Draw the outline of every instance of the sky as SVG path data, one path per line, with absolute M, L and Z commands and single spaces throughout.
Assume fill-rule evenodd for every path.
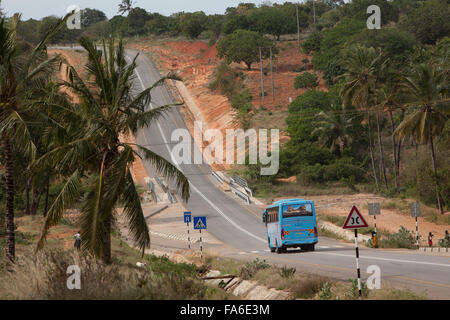
M 94 8 L 103 11 L 109 19 L 118 14 L 118 5 L 122 0 L 0 0 L 1 8 L 10 16 L 17 12 L 22 12 L 22 20 L 27 20 L 31 18 L 38 19 L 51 15 L 62 16 L 66 13 L 68 7 L 72 5 L 78 5 L 81 9 L 88 8 Z M 188 12 L 203 11 L 207 14 L 223 14 L 227 7 L 235 7 L 242 2 L 252 2 L 258 5 L 265 1 L 261 0 L 168 0 L 134 0 L 135 6 L 143 8 L 150 12 L 157 12 L 166 15 L 182 11 Z M 271 3 L 283 3 L 289 0 L 272 0 Z M 290 0 L 290 2 L 303 2 L 303 0 Z

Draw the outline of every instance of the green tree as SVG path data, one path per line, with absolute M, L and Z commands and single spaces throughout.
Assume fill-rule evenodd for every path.
M 181 17 L 181 28 L 185 35 L 193 39 L 197 38 L 206 28 L 208 22 L 208 18 L 204 12 L 200 11 L 201 12 L 187 13 Z
M 435 44 L 437 40 L 450 34 L 450 21 L 448 18 L 450 15 L 450 7 L 446 1 L 434 0 L 429 1 L 419 2 L 420 6 L 416 9 L 402 18 L 399 24 L 403 30 L 413 33 L 419 41 L 425 44 Z
M 81 11 L 81 24 L 82 28 L 86 28 L 90 26 L 99 22 L 107 20 L 105 13 L 99 10 L 95 9 L 86 8 L 82 10 Z
M 124 208 L 123 214 L 127 217 L 131 232 L 138 247 L 143 250 L 150 245 L 150 237 L 138 194 L 130 170 L 135 157 L 141 155 L 152 163 L 158 172 L 170 179 L 174 179 L 185 201 L 189 196 L 189 183 L 186 177 L 168 161 L 143 146 L 121 142 L 119 137 L 147 126 L 169 110 L 174 105 L 166 105 L 149 110 L 145 109 L 152 99 L 151 93 L 154 88 L 163 84 L 166 79 L 180 80 L 172 74 L 159 80 L 155 84 L 141 92 L 136 93 L 132 83 L 138 55 L 128 64 L 125 58 L 125 50 L 121 40 L 116 48 L 114 38 L 109 39 L 109 44 L 103 43 L 104 57 L 91 40 L 83 37 L 79 41 L 88 54 L 87 70 L 94 83 L 88 86 L 80 77 L 73 67 L 69 68 L 69 82 L 63 82 L 63 86 L 73 91 L 79 97 L 80 105 L 70 112 L 72 118 L 77 119 L 82 124 L 77 131 L 76 139 L 54 148 L 36 162 L 36 167 L 48 161 L 55 167 L 65 166 L 69 162 L 81 165 L 74 166 L 60 193 L 50 208 L 38 245 L 38 249 L 43 247 L 46 236 L 50 228 L 59 222 L 65 209 L 80 198 L 83 172 L 89 173 L 88 190 L 81 200 L 81 227 L 84 249 L 102 257 L 105 262 L 109 263 L 111 259 L 111 231 L 115 207 L 120 203 Z
M 345 147 L 349 147 L 352 141 L 352 136 L 350 130 L 353 126 L 353 122 L 354 118 L 346 114 L 345 109 L 342 105 L 337 104 L 335 105 L 331 105 L 329 110 L 325 112 L 321 111 L 317 116 L 318 121 L 316 129 L 311 133 L 314 135 L 318 135 L 318 140 L 321 146 L 329 148 L 330 152 L 337 153 L 342 156 Z
M 51 73 L 59 57 L 48 58 L 46 54 L 46 44 L 49 40 L 65 23 L 67 18 L 57 22 L 44 36 L 37 46 L 31 51 L 19 50 L 17 38 L 17 28 L 21 15 L 14 15 L 8 24 L 4 19 L 0 20 L 0 134 L 2 140 L 5 166 L 6 214 L 6 225 L 7 239 L 6 258 L 9 266 L 15 261 L 15 239 L 14 206 L 15 191 L 14 186 L 14 157 L 12 145 L 26 153 L 28 159 L 33 159 L 36 154 L 36 146 L 33 141 L 29 127 L 28 116 L 30 109 L 27 100 L 31 92 L 45 81 Z
M 253 63 L 259 60 L 260 54 L 260 47 L 263 48 L 262 51 L 263 58 L 267 58 L 269 55 L 269 51 L 266 47 L 274 47 L 272 51 L 276 54 L 278 50 L 274 46 L 273 41 L 260 35 L 256 32 L 245 30 L 236 30 L 235 32 L 222 38 L 217 44 L 218 56 L 226 59 L 227 63 L 235 62 L 238 63 L 244 62 L 250 71 L 252 63 Z
M 410 74 L 404 78 L 405 82 L 408 87 L 412 102 L 409 105 L 410 113 L 395 130 L 395 134 L 401 138 L 408 137 L 412 139 L 416 142 L 424 143 L 429 145 L 434 175 L 435 189 L 437 206 L 443 215 L 444 211 L 442 201 L 440 194 L 440 186 L 437 171 L 437 165 L 435 153 L 435 146 L 434 137 L 439 137 L 442 133 L 449 118 L 450 112 L 448 96 L 448 71 L 435 64 L 430 62 L 413 66 Z
M 369 146 L 371 158 L 373 174 L 377 190 L 379 190 L 378 180 L 375 165 L 374 150 L 373 150 L 371 126 L 371 108 L 374 104 L 372 97 L 375 92 L 378 78 L 377 77 L 378 71 L 382 62 L 382 55 L 374 49 L 359 46 L 349 50 L 345 64 L 347 72 L 340 77 L 345 79 L 345 83 L 340 92 L 344 105 L 352 104 L 366 111 L 367 113 L 367 125 L 369 140 Z

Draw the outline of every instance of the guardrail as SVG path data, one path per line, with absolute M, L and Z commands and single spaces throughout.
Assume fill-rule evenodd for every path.
M 248 206 L 251 202 L 250 199 L 247 194 L 244 193 L 237 189 L 230 183 L 230 188 L 232 192 L 247 202 Z
M 219 183 L 223 184 L 224 182 L 224 181 L 216 172 L 212 170 L 212 172 L 211 170 L 213 176 L 219 181 Z
M 176 202 L 175 199 L 171 193 L 169 187 L 164 185 L 164 184 L 155 173 L 155 179 L 162 189 L 163 191 L 167 193 L 168 197 L 169 200 L 172 204 Z
M 243 188 L 244 188 L 247 193 L 248 194 L 252 197 L 254 197 L 254 193 L 253 192 L 248 186 L 248 184 L 246 180 L 242 178 L 237 175 L 233 175 L 230 179 L 231 182 L 237 184 Z

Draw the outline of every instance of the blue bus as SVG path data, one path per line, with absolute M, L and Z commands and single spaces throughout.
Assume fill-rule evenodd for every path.
M 314 251 L 315 245 L 318 241 L 318 233 L 314 203 L 313 201 L 301 199 L 289 199 L 277 201 L 267 207 L 263 214 L 263 221 L 266 225 L 268 240 L 268 245 L 271 251 L 279 253 L 285 252 L 289 248 L 299 248 L 306 251 Z

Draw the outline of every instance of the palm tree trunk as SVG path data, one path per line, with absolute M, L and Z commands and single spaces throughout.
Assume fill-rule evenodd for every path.
M 444 214 L 444 212 L 440 197 L 440 193 L 439 190 L 440 190 L 437 172 L 437 168 L 435 156 L 434 146 L 432 130 L 432 124 L 430 120 L 429 131 L 429 141 L 433 168 L 434 172 L 435 184 L 436 194 L 438 209 L 440 210 L 441 214 Z
M 382 140 L 380 126 L 379 111 L 377 107 L 377 112 L 376 116 L 377 124 L 378 140 L 379 146 L 380 156 L 381 168 L 383 175 L 384 182 L 385 184 L 386 190 L 388 190 L 388 186 L 386 174 L 385 164 L 384 157 L 384 153 Z
M 400 165 L 401 155 L 401 151 L 402 143 L 403 139 L 399 139 L 397 147 L 397 162 L 396 166 L 397 174 L 398 178 L 400 176 L 399 171 L 400 173 Z
M 26 202 L 25 205 L 25 213 L 26 215 L 30 215 L 30 182 L 30 178 L 27 177 L 25 191 Z
M 14 213 L 14 187 L 13 172 L 14 168 L 13 163 L 13 155 L 10 142 L 8 138 L 4 136 L 3 139 L 3 144 L 5 156 L 5 164 L 6 196 L 6 232 L 7 236 L 6 251 L 7 266 L 8 270 L 11 270 L 12 265 L 15 261 L 15 236 Z
M 376 175 L 376 170 L 374 156 L 372 140 L 371 128 L 370 119 L 370 111 L 368 111 L 368 128 L 369 142 L 369 146 L 370 150 L 372 167 L 373 171 L 373 175 L 375 180 L 376 186 L 377 191 L 380 191 L 377 174 Z
M 394 134 L 395 130 L 395 126 L 394 124 L 392 111 L 393 110 L 389 109 L 389 113 L 391 125 L 392 134 L 391 134 L 393 149 L 393 165 L 395 190 L 397 193 L 398 189 L 398 185 L 397 164 L 397 152 L 395 135 Z
M 49 176 L 47 180 L 45 200 L 45 205 L 44 209 L 43 216 L 46 217 L 48 211 L 49 203 L 49 192 L 50 182 L 50 178 Z
M 106 264 L 110 264 L 111 262 L 111 223 L 112 221 L 111 216 L 108 216 L 104 222 L 104 228 L 103 256 L 103 260 Z

